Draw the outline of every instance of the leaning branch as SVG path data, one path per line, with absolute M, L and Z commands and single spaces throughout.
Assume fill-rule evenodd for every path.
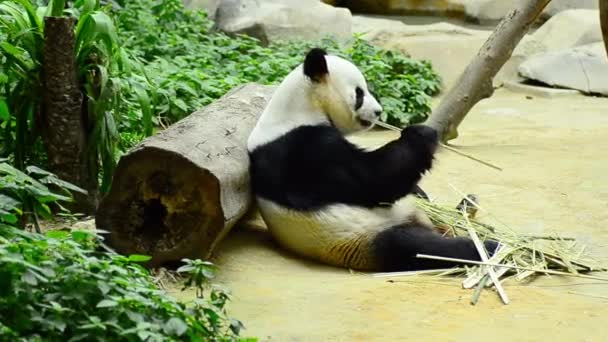
M 599 0 L 599 4 L 600 22 L 602 33 L 603 39 L 607 53 L 608 53 L 608 0 Z
M 529 0 L 521 8 L 513 10 L 502 20 L 457 81 L 455 86 L 446 94 L 439 105 L 429 118 L 426 123 L 440 132 L 443 142 L 454 139 L 458 136 L 457 128 L 472 107 L 482 99 L 489 97 L 493 94 L 493 78 L 510 57 L 515 47 L 523 37 L 550 0 Z

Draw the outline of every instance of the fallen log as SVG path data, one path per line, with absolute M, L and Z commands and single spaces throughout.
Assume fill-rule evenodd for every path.
M 249 84 L 235 88 L 212 104 L 192 114 L 161 132 L 144 140 L 120 159 L 113 178 L 110 192 L 101 201 L 96 214 L 96 227 L 109 232 L 106 242 L 120 254 L 141 254 L 151 256 L 148 266 L 153 267 L 178 261 L 184 258 L 197 258 L 208 259 L 216 246 L 234 225 L 247 211 L 251 202 L 249 183 L 246 141 L 258 118 L 274 90 L 273 87 Z

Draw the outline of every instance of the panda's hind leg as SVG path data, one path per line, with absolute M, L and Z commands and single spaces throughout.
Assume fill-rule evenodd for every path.
M 458 263 L 436 260 L 416 258 L 416 254 L 423 254 L 476 261 L 480 261 L 481 259 L 472 240 L 461 237 L 453 238 L 445 237 L 428 227 L 418 223 L 412 223 L 392 227 L 378 233 L 372 241 L 372 253 L 376 262 L 377 268 L 380 272 L 387 272 L 449 268 L 459 265 Z M 499 244 L 494 241 L 485 241 L 485 247 L 489 256 L 493 255 Z

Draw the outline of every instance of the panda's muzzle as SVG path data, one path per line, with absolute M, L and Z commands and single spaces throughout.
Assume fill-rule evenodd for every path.
M 361 126 L 366 127 L 371 127 L 373 123 L 372 121 L 360 118 L 361 117 L 357 117 L 357 120 Z

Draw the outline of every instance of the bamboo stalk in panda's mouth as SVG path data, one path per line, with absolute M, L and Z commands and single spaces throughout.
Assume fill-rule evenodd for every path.
M 460 155 L 492 168 L 501 171 L 503 169 L 493 164 L 480 159 L 449 146 L 439 142 L 439 145 L 448 150 L 455 153 Z M 403 131 L 398 127 L 379 121 L 381 120 L 377 120 L 373 122 L 381 127 L 395 131 L 399 132 Z

